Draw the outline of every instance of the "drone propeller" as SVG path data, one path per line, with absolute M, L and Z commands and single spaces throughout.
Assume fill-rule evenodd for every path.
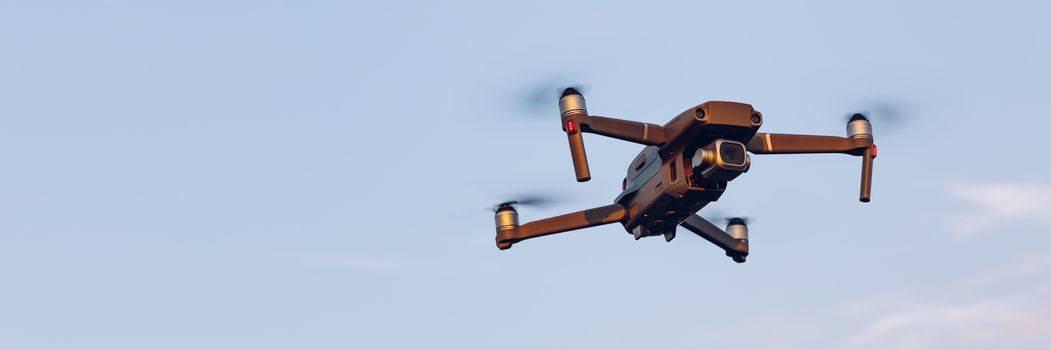
M 570 88 L 582 92 L 586 89 L 579 84 L 569 83 L 564 80 L 558 79 L 553 79 L 533 85 L 533 86 L 520 96 L 520 108 L 534 116 L 548 116 L 557 115 L 558 99 L 565 90 Z
M 712 218 L 712 221 L 724 222 L 727 224 L 739 223 L 743 224 L 747 226 L 749 223 L 754 222 L 753 218 L 746 216 L 732 216 L 726 215 L 719 211 L 713 211 L 705 217 Z
M 856 112 L 844 114 L 843 122 L 846 123 L 857 118 L 859 115 L 868 119 L 873 126 L 883 132 L 894 131 L 903 124 L 907 122 L 910 114 L 907 110 L 908 109 L 904 104 L 886 101 L 868 103 L 867 106 Z
M 730 225 L 734 224 L 739 224 L 750 225 L 748 224 L 754 221 L 749 217 L 728 217 L 723 219 Z
M 491 211 L 497 211 L 503 208 L 518 206 L 528 206 L 540 208 L 549 206 L 560 201 L 560 199 L 552 195 L 539 195 L 535 194 L 531 195 L 511 196 L 518 198 L 500 203 L 488 208 Z

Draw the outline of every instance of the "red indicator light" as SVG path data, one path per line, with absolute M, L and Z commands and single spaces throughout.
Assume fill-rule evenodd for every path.
M 877 153 L 877 149 L 876 145 L 873 145 L 871 149 L 871 152 L 872 158 L 876 158 L 878 151 Z
M 572 120 L 568 120 L 566 124 L 567 131 L 569 134 L 573 134 L 576 133 L 576 126 L 574 120 L 570 119 Z

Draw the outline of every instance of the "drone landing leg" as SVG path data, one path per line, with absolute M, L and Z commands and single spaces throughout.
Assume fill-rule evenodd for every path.
M 692 215 L 679 225 L 683 227 L 708 241 L 725 250 L 727 256 L 731 257 L 738 262 L 743 262 L 748 253 L 748 246 L 747 242 L 741 242 L 731 236 L 723 230 L 698 215 Z
M 497 246 L 502 250 L 510 248 L 512 244 L 524 240 L 563 232 L 608 224 L 618 222 L 625 218 L 625 208 L 617 204 L 604 206 L 562 215 L 532 222 L 509 229 L 498 231 L 496 237 Z

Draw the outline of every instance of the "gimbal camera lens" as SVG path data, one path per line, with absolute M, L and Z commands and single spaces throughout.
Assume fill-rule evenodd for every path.
M 720 157 L 723 163 L 734 166 L 744 166 L 745 164 L 744 160 L 746 151 L 744 146 L 738 143 L 731 143 L 727 142 L 721 144 L 719 148 Z

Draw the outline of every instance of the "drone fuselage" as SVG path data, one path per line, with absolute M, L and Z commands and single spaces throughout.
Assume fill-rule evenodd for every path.
M 724 191 L 729 180 L 719 180 L 703 177 L 700 173 L 702 164 L 693 164 L 699 160 L 696 156 L 698 150 L 711 145 L 718 140 L 727 140 L 744 144 L 751 140 L 763 122 L 761 115 L 748 104 L 732 102 L 710 101 L 684 111 L 663 126 L 667 139 L 663 145 L 646 146 L 629 166 L 623 184 L 623 191 L 614 202 L 626 208 L 626 218 L 623 222 L 624 228 L 638 239 L 646 236 L 665 235 L 668 240 L 672 238 L 679 224 L 709 203 L 718 199 Z

